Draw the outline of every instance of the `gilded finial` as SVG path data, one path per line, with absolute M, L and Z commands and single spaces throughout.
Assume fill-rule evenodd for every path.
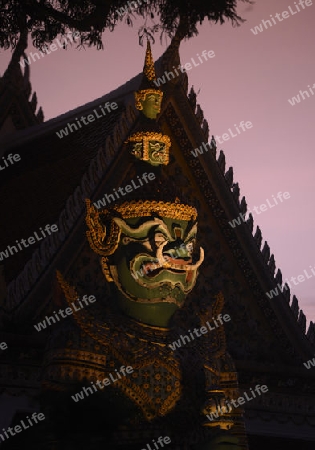
M 142 111 L 145 116 L 151 119 L 155 119 L 160 112 L 160 108 L 163 96 L 163 92 L 155 86 L 156 78 L 153 56 L 152 55 L 150 43 L 151 42 L 147 41 L 147 47 L 145 56 L 145 60 L 143 70 L 143 76 L 139 91 L 138 89 L 135 93 L 136 108 Z
M 165 135 L 153 128 L 152 132 L 140 130 L 129 137 L 126 142 L 130 147 L 130 153 L 138 159 L 145 161 L 154 166 L 162 165 L 167 165 L 169 161 L 169 151 L 171 144 L 169 136 Z M 163 92 L 155 86 L 156 78 L 154 63 L 150 43 L 148 40 L 146 50 L 142 81 L 139 90 L 135 92 L 135 106 L 147 119 L 156 120 L 157 116 L 161 111 L 161 104 L 163 96 Z
M 150 42 L 149 39 L 147 42 L 147 46 L 144 65 L 143 72 L 147 79 L 150 81 L 154 80 L 156 78 L 155 71 L 153 56 L 152 55 Z

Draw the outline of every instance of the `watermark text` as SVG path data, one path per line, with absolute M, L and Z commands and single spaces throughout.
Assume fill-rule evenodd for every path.
M 8 165 L 12 165 L 16 162 L 17 162 L 21 160 L 21 158 L 19 154 L 16 154 L 12 155 L 11 153 L 6 157 L 2 157 L 2 160 L 4 160 L 0 162 L 4 164 L 4 168 L 0 163 L 0 171 L 5 169 L 6 168 L 10 166 Z
M 282 287 L 279 282 L 276 288 L 267 292 L 266 293 L 266 294 L 270 300 L 274 297 L 278 296 L 280 293 L 289 288 L 292 289 L 292 287 L 290 283 L 287 278 L 285 279 L 285 283 Z M 308 279 L 312 278 L 312 275 L 307 272 L 307 270 L 304 270 L 305 277 L 304 275 L 298 275 L 297 277 L 293 277 L 293 275 L 290 279 L 291 281 L 295 286 L 301 283 L 302 283 Z M 312 273 L 314 277 L 315 275 L 315 266 L 312 268 L 311 264 L 310 267 Z
M 96 384 L 96 386 L 92 380 L 91 383 L 92 387 L 83 387 L 83 390 L 76 394 L 70 397 L 76 402 L 82 400 L 87 396 L 94 393 L 95 392 L 99 389 L 104 389 L 104 387 L 116 382 L 117 381 L 123 378 L 122 377 L 126 377 L 128 373 L 129 374 L 133 373 L 134 369 L 130 366 L 124 367 L 126 366 L 121 366 L 121 367 L 118 373 L 117 369 L 115 369 L 116 374 L 113 374 L 117 376 L 116 380 L 111 372 L 109 375 L 109 378 L 106 378 L 101 381 L 97 379 Z
M 20 242 L 16 239 L 16 245 L 11 245 L 13 246 L 8 245 L 6 250 L 0 252 L 0 261 L 2 261 L 4 257 L 5 258 L 9 258 L 10 254 L 13 255 L 13 249 L 15 253 L 18 253 L 18 251 L 23 249 L 22 245 L 26 248 L 33 244 L 37 241 L 39 241 L 46 237 L 46 232 L 49 236 L 50 235 L 54 232 L 58 231 L 58 228 L 56 224 L 51 225 L 47 224 L 44 231 L 41 226 L 39 233 L 35 232 L 34 233 L 35 238 L 32 236 L 27 239 L 27 243 L 25 239 L 21 239 Z
M 31 417 L 30 419 L 28 415 L 25 420 L 25 423 L 23 419 L 22 421 L 21 419 L 20 424 L 16 425 L 13 427 L 8 427 L 5 431 L 4 427 L 0 435 L 0 438 L 3 443 L 5 440 L 10 438 L 10 436 L 14 436 L 24 430 L 29 428 L 40 421 L 42 421 L 45 419 L 45 415 L 42 413 L 38 413 L 34 412 Z
M 83 302 L 87 307 L 90 303 L 94 303 L 96 300 L 95 296 L 91 295 L 90 296 L 84 295 L 82 299 L 82 302 L 79 299 L 77 299 L 78 303 L 77 305 L 73 302 L 72 301 L 71 307 L 66 308 L 65 310 L 61 309 L 60 308 L 58 312 L 53 311 L 54 316 L 46 316 L 44 320 L 45 321 L 40 322 L 36 325 L 34 325 L 35 328 L 38 332 L 42 330 L 42 329 L 46 329 L 47 325 L 50 326 L 52 321 L 52 323 L 56 323 L 56 320 L 60 322 L 60 318 L 65 318 L 70 315 L 72 315 L 74 311 L 78 311 L 84 308 L 84 304 L 83 306 L 82 303 Z M 79 308 L 75 308 L 77 307 L 75 306 L 79 306 Z
M 157 443 L 153 438 L 152 443 L 153 445 L 154 443 L 154 449 L 158 450 L 160 448 L 164 447 L 164 444 L 168 444 L 172 442 L 171 441 L 170 437 L 167 436 L 163 438 L 161 435 L 157 440 Z M 147 443 L 146 448 L 140 449 L 143 450 L 152 450 L 150 444 L 148 444 Z
M 254 35 L 256 35 L 260 32 L 261 34 L 264 30 L 264 28 L 267 29 L 273 26 L 272 23 L 275 25 L 280 22 L 284 20 L 289 18 L 291 13 L 291 16 L 295 15 L 299 12 L 300 12 L 308 7 L 313 5 L 312 0 L 300 0 L 298 4 L 294 2 L 295 6 L 291 8 L 291 6 L 288 6 L 289 13 L 288 11 L 284 11 L 280 14 L 276 13 L 274 18 L 271 14 L 270 16 L 272 20 L 262 20 L 261 24 L 252 29 L 251 30 Z M 277 18 L 278 22 L 276 20 Z
M 139 185 L 136 184 L 133 179 L 129 182 L 132 183 L 127 185 L 124 188 L 120 187 L 116 189 L 114 188 L 112 194 L 105 194 L 103 198 L 94 203 L 93 203 L 96 208 L 99 208 L 107 206 L 105 205 L 111 203 L 111 201 L 115 202 L 117 200 L 115 199 L 120 199 L 120 195 L 124 196 L 128 193 L 143 186 L 143 180 L 146 183 L 155 179 L 155 174 L 152 172 L 148 174 L 144 173 L 141 178 L 137 176 Z
M 165 84 L 166 82 L 171 80 L 180 75 L 179 70 L 182 74 L 183 73 L 190 70 L 194 67 L 196 67 L 204 63 L 203 58 L 202 60 L 203 57 L 206 62 L 207 60 L 212 58 L 216 56 L 215 55 L 214 51 L 210 50 L 211 51 L 204 50 L 201 55 L 201 57 L 197 52 L 198 61 L 199 59 L 200 64 L 193 59 L 195 58 L 191 58 L 191 63 L 192 61 L 193 65 L 189 62 L 185 63 L 183 66 L 179 65 L 177 67 L 173 66 L 174 70 L 169 72 L 165 71 L 163 75 L 155 80 L 153 80 L 154 84 L 158 87 L 162 84 Z
M 50 46 L 46 45 L 43 47 L 45 52 L 44 53 L 40 51 L 38 52 L 30 53 L 30 56 L 29 56 L 21 61 L 19 61 L 20 66 L 24 68 L 26 64 L 29 65 L 31 64 L 31 58 L 33 62 L 34 62 L 59 49 L 57 48 L 61 48 L 65 49 L 66 45 L 68 44 L 67 40 L 68 40 L 72 43 L 74 43 L 75 39 L 81 34 L 79 32 L 75 32 L 73 33 L 69 33 L 69 36 L 65 38 L 64 42 L 60 42 L 59 38 L 54 41 L 58 44 L 58 47 L 55 43 L 51 43 Z
M 304 91 L 300 90 L 296 97 L 292 97 L 291 99 L 288 99 L 288 102 L 293 106 L 296 104 L 301 102 L 301 99 L 304 100 L 307 98 L 310 98 L 310 95 L 308 91 L 306 90 Z M 310 91 L 313 96 L 314 94 L 313 88 L 314 90 L 315 88 L 315 82 L 312 87 L 309 85 L 308 84 L 309 91 Z
M 0 348 L 1 350 L 5 350 L 9 347 L 8 346 L 6 342 L 1 342 L 0 344 Z
M 237 408 L 242 405 L 247 401 L 251 401 L 252 399 L 256 398 L 256 395 L 260 396 L 264 393 L 268 392 L 268 387 L 265 385 L 259 386 L 261 385 L 256 385 L 254 389 L 251 388 L 250 387 L 250 392 L 253 396 L 254 397 L 249 397 L 246 392 L 243 393 L 244 397 L 240 396 L 237 400 L 230 399 L 232 400 L 226 400 L 225 405 L 217 407 L 217 411 L 215 413 L 214 411 L 210 413 L 210 415 L 205 416 L 207 417 L 209 421 L 214 421 L 214 419 L 218 419 L 219 417 L 220 416 L 226 413 L 230 413 L 233 409 L 234 408 L 232 407 Z M 255 394 L 254 390 L 257 391 L 255 392 L 257 393 Z M 230 405 L 232 404 L 233 406 Z
M 303 363 L 306 368 L 309 369 L 312 367 L 315 367 L 315 358 L 312 358 L 314 359 L 308 361 L 304 363 Z
M 81 118 L 75 118 L 76 122 L 70 123 L 67 124 L 67 127 L 56 132 L 57 136 L 61 139 L 65 136 L 69 136 L 69 131 L 71 132 L 76 131 L 80 128 L 82 128 L 82 124 L 87 125 L 90 123 L 94 122 L 96 118 L 101 118 L 106 115 L 106 110 L 105 112 L 104 107 L 107 111 L 107 113 L 109 113 L 113 110 L 117 109 L 119 105 L 115 102 L 111 102 L 113 103 L 106 102 L 103 108 L 103 105 L 98 105 L 101 110 L 102 114 L 98 114 L 100 113 L 96 109 L 92 109 L 94 114 L 90 114 L 87 116 L 81 116 Z
M 180 339 L 179 339 L 171 344 L 169 344 L 169 347 L 174 351 L 182 346 L 182 344 L 184 345 L 189 342 L 191 342 L 191 338 L 193 341 L 195 338 L 193 335 L 194 332 L 196 337 L 200 337 L 203 335 L 208 333 L 208 331 L 212 331 L 221 326 L 225 323 L 223 322 L 229 322 L 232 318 L 227 314 L 226 313 L 223 317 L 220 313 L 216 318 L 212 317 L 214 327 L 213 328 L 207 320 L 206 324 L 204 324 L 208 326 L 203 326 L 199 329 L 195 328 L 192 333 L 189 329 L 188 332 L 190 336 L 190 339 L 188 335 L 180 335 Z M 199 332 L 200 331 L 201 334 L 198 334 Z
M 272 199 L 270 204 L 269 199 L 265 199 L 267 204 L 262 203 L 259 207 L 255 206 L 254 205 L 252 215 L 254 211 L 258 216 L 259 214 L 268 210 L 268 206 L 270 209 L 278 205 L 278 201 L 276 199 L 274 195 L 272 195 Z M 247 221 L 249 213 L 251 212 L 251 211 L 250 207 L 244 215 L 244 213 L 240 213 L 238 217 L 239 218 L 234 219 L 231 221 L 229 221 L 230 226 L 235 229 L 236 225 L 238 225 Z M 284 198 L 286 200 L 290 198 L 290 193 L 286 191 L 282 194 L 281 190 L 276 196 L 278 200 L 282 203 Z

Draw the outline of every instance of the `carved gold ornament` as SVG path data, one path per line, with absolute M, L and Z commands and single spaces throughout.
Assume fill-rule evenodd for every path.
M 171 141 L 169 136 L 154 132 L 138 132 L 128 138 L 124 143 L 134 143 L 131 153 L 137 158 L 142 160 L 151 162 L 154 165 L 163 164 L 167 165 L 169 161 L 169 150 L 171 146 Z

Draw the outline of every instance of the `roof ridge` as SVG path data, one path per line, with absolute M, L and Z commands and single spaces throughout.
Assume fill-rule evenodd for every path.
M 4 137 L 1 141 L 1 146 L 7 150 L 14 146 L 28 141 L 54 130 L 58 127 L 62 127 L 63 123 L 66 123 L 73 118 L 103 101 L 114 100 L 118 102 L 121 98 L 125 99 L 128 95 L 133 98 L 134 93 L 139 87 L 144 72 L 141 71 L 128 81 L 100 97 L 86 103 L 50 119 L 45 122 L 39 123 L 23 129 Z M 162 65 L 165 52 L 158 59 L 155 63 L 156 69 L 162 71 Z
M 249 231 L 254 245 L 258 247 L 261 260 L 265 268 L 265 272 L 274 288 L 282 284 L 282 273 L 279 267 L 275 275 L 276 267 L 275 258 L 273 252 L 271 255 L 270 247 L 266 239 L 262 247 L 263 239 L 261 229 L 257 223 L 255 232 L 253 235 L 254 223 L 253 215 L 250 212 L 248 219 L 243 221 L 246 225 L 247 230 Z M 247 212 L 247 204 L 245 195 L 240 199 L 240 188 L 238 182 L 234 182 L 234 174 L 233 167 L 229 167 L 226 171 L 226 157 L 222 149 L 217 157 L 217 145 L 214 137 L 212 134 L 211 143 L 208 143 L 210 149 L 210 153 L 215 160 L 216 164 L 226 183 L 231 196 L 239 211 L 244 217 Z M 297 296 L 291 295 L 289 286 L 285 283 L 279 295 L 285 300 L 281 304 L 285 303 L 293 315 L 293 318 L 303 333 L 307 338 L 311 344 L 315 344 L 315 325 L 311 320 L 306 332 L 306 317 L 302 309 L 299 308 Z M 192 85 L 187 96 L 194 115 L 202 130 L 205 137 L 205 141 L 209 141 L 209 125 L 204 116 L 203 110 L 197 102 L 197 96 Z M 231 231 L 234 229 L 231 226 Z
M 291 305 L 290 304 L 291 295 L 290 288 L 287 283 L 282 284 L 282 273 L 279 267 L 275 276 L 276 264 L 274 254 L 270 252 L 270 247 L 267 241 L 265 239 L 263 247 L 262 244 L 263 241 L 261 229 L 257 223 L 255 234 L 253 232 L 254 219 L 251 213 L 249 213 L 249 217 L 245 222 L 248 229 L 253 239 L 259 250 L 262 259 L 265 265 L 266 271 L 269 275 L 274 288 L 277 288 L 278 285 L 282 285 L 281 293 L 284 297 L 288 306 L 294 315 L 297 323 L 312 344 L 315 344 L 315 325 L 311 320 L 307 332 L 306 331 L 306 317 L 302 310 L 299 306 L 297 297 L 293 294 Z M 240 190 L 238 182 L 233 182 L 233 167 L 230 167 L 225 173 L 225 155 L 223 150 L 220 150 L 219 156 L 216 160 L 218 167 L 223 175 L 235 202 L 241 214 L 245 215 L 247 211 L 247 206 L 246 197 L 243 196 L 240 203 Z M 216 146 L 213 155 L 216 159 Z M 201 109 L 199 105 L 197 105 L 197 110 L 195 114 L 197 116 L 198 107 Z M 214 138 L 212 135 L 212 148 Z
M 5 118 L 10 114 L 10 109 L 14 100 L 18 99 L 19 95 L 23 96 L 22 103 L 28 103 L 29 110 L 24 112 L 24 120 L 20 121 L 21 112 L 13 114 L 14 124 L 17 130 L 25 129 L 34 124 L 42 123 L 44 119 L 43 109 L 40 106 L 36 113 L 37 103 L 37 95 L 34 90 L 31 100 L 32 86 L 30 80 L 30 67 L 24 63 L 24 75 L 22 72 L 20 61 L 22 57 L 26 58 L 25 51 L 27 47 L 28 35 L 27 30 L 22 30 L 20 36 L 19 40 L 12 54 L 12 56 L 7 68 L 1 78 L 0 76 L 0 91 L 6 104 L 1 109 L 3 112 L 2 118 L 0 118 L 1 125 L 5 122 Z M 8 109 L 8 99 L 11 100 Z M 7 92 L 13 94 L 8 96 Z M 7 134 L 12 136 L 12 132 Z

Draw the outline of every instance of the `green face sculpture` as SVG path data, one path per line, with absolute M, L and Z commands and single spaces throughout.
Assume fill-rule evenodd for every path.
M 183 305 L 186 295 L 191 291 L 195 284 L 197 276 L 197 270 L 203 260 L 203 251 L 201 247 L 199 256 L 195 257 L 194 251 L 197 229 L 197 224 L 195 219 L 188 220 L 151 216 L 143 217 L 139 216 L 124 219 L 120 217 L 113 217 L 111 226 L 112 236 L 115 235 L 116 244 L 112 247 L 111 256 L 102 259 L 103 270 L 108 281 L 113 281 L 118 289 L 118 306 L 124 313 L 138 320 L 151 325 L 166 327 L 173 313 Z
M 190 224 L 186 221 L 163 218 L 159 219 L 149 219 L 144 222 L 137 218 L 126 220 L 115 218 L 115 221 L 122 231 L 120 242 L 114 258 L 114 264 L 109 265 L 110 274 L 120 292 L 120 305 L 125 313 L 148 323 L 165 326 L 176 309 L 182 306 L 186 296 L 192 289 L 196 281 L 197 269 L 202 261 L 202 257 L 193 265 L 192 254 L 195 243 L 197 228 L 196 223 Z
M 158 94 L 151 93 L 146 95 L 144 100 L 140 100 L 140 102 L 142 106 L 142 111 L 145 116 L 151 119 L 156 119 L 157 115 L 160 113 L 161 103 L 161 96 L 162 95 Z

